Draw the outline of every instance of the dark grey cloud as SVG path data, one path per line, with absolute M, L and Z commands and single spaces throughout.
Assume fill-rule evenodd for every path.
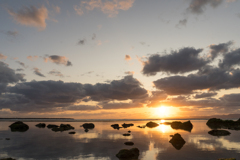
M 39 71 L 41 70 L 37 68 L 33 68 L 34 70 L 34 74 L 35 74 L 41 77 L 46 77 Z
M 210 52 L 212 60 L 213 59 L 215 59 L 220 53 L 223 54 L 228 52 L 230 47 L 233 43 L 233 41 L 230 41 L 226 43 L 221 43 L 217 45 L 210 45 L 210 47 L 208 47 L 212 50 Z
M 118 108 L 124 108 L 141 107 L 142 105 L 140 100 L 148 97 L 147 90 L 141 87 L 141 83 L 136 79 L 131 76 L 125 76 L 123 79 L 111 81 L 109 84 L 103 83 L 98 83 L 94 85 L 90 84 L 72 83 L 65 83 L 61 81 L 35 81 L 20 83 L 14 86 L 7 88 L 9 95 L 12 98 L 14 95 L 18 97 L 20 95 L 25 97 L 21 99 L 26 99 L 25 103 L 16 103 L 14 106 L 12 101 L 9 107 L 10 109 L 27 112 L 30 111 L 44 110 L 62 108 L 67 111 L 69 106 L 69 110 L 83 109 L 87 110 L 86 106 L 82 105 L 73 105 L 79 102 L 94 101 L 98 103 L 98 109 L 111 109 L 115 107 Z M 132 103 L 115 103 L 114 100 L 132 100 Z M 90 104 L 89 110 L 93 110 Z M 0 105 L 3 105 L 3 102 L 0 102 Z M 3 98 L 7 100 L 7 97 Z M 96 107 L 93 109 L 97 109 Z
M 96 35 L 95 32 L 92 36 L 92 40 L 95 40 L 96 39 Z
M 19 69 L 16 69 L 16 71 L 23 71 L 25 70 L 21 68 L 17 68 Z
M 162 56 L 158 54 L 151 55 L 145 63 L 144 61 L 144 66 L 142 71 L 144 75 L 150 76 L 155 75 L 159 72 L 164 72 L 177 74 L 178 73 L 183 73 L 196 70 L 206 65 L 210 61 L 199 57 L 199 55 L 202 51 L 204 49 L 197 49 L 186 47 L 187 48 L 183 48 L 178 51 L 172 51 L 172 53 L 171 54 L 163 55 Z
M 14 70 L 8 67 L 9 66 L 5 63 L 0 61 L 0 84 L 3 83 L 7 84 L 10 83 L 16 83 L 20 81 L 25 81 L 24 78 L 24 74 L 16 74 Z
M 72 66 L 72 63 L 68 60 L 69 59 L 64 56 L 52 55 L 44 58 L 45 62 L 51 61 L 52 62 L 59 65 Z
M 194 90 L 200 90 L 205 89 L 216 90 L 220 89 L 233 88 L 238 86 L 238 84 L 233 84 L 234 79 L 232 75 L 230 75 L 227 71 L 212 67 L 208 66 L 207 67 L 203 67 L 198 73 L 194 74 L 190 74 L 187 76 L 172 76 L 164 78 L 162 78 L 153 82 L 156 87 L 157 88 L 166 92 L 171 95 L 188 94 L 190 94 L 194 92 Z M 236 71 L 233 75 L 238 76 L 238 72 Z
M 222 0 L 191 0 L 191 1 L 188 8 L 186 9 L 188 10 L 192 13 L 196 14 L 200 14 L 204 12 L 204 10 L 208 5 L 212 7 L 212 8 L 216 8 L 218 6 L 224 1 Z
M 201 98 L 205 98 L 212 97 L 218 94 L 215 92 L 209 92 L 205 93 L 197 94 L 193 97 L 197 99 Z
M 176 27 L 178 27 L 178 28 L 182 26 L 186 26 L 188 20 L 185 18 L 186 19 L 179 20 L 178 25 L 177 23 Z
M 15 62 L 19 64 L 23 67 L 26 68 L 28 67 L 26 66 L 25 63 L 18 61 Z
M 61 77 L 65 77 L 64 76 L 61 72 L 56 70 L 53 70 L 48 73 L 48 74 Z
M 78 45 L 84 45 L 86 43 L 86 39 L 82 39 L 78 41 Z
M 225 53 L 222 61 L 222 62 L 219 63 L 219 65 L 222 69 L 223 68 L 227 69 L 237 65 L 240 65 L 240 48 L 237 49 L 232 51 L 226 54 Z
M 7 30 L 6 35 L 16 37 L 18 34 L 18 32 L 16 31 L 8 31 Z

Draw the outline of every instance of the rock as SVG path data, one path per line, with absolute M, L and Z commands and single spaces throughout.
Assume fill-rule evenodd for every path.
M 183 139 L 179 133 L 177 133 L 173 135 L 171 140 L 169 142 L 178 150 L 180 150 L 183 146 L 185 144 L 185 140 Z
M 69 134 L 75 134 L 77 132 L 69 132 Z
M 28 130 L 29 128 L 29 126 L 28 125 L 23 123 L 24 122 L 18 121 L 14 123 L 9 126 L 10 127 L 12 132 L 24 132 Z
M 1 160 L 15 160 L 17 159 L 9 158 L 4 158 L 0 159 Z
M 192 123 L 189 121 L 183 122 L 183 123 L 179 121 L 175 121 L 171 123 L 171 127 L 174 129 L 180 129 L 185 130 L 191 132 L 191 131 L 193 127 Z
M 207 133 L 214 136 L 226 136 L 231 134 L 229 131 L 225 130 L 212 130 Z
M 135 125 L 131 123 L 129 124 L 123 123 L 125 124 L 122 124 L 123 129 L 124 128 L 127 128 Z
M 10 140 L 10 138 L 5 138 L 5 140 Z
M 137 148 L 133 148 L 129 150 L 127 149 L 123 149 L 119 151 L 116 155 L 116 157 L 118 157 L 120 159 L 130 159 L 128 158 L 134 159 L 138 159 L 139 153 L 139 149 Z
M 226 159 L 222 158 L 217 160 L 236 160 L 236 158 L 224 158 Z
M 70 130 L 75 128 L 73 127 L 69 124 L 61 124 L 60 127 L 56 126 L 58 127 L 54 127 L 53 126 L 52 131 L 58 132 L 59 131 L 63 132 L 61 131 L 65 131 Z
M 206 123 L 209 128 L 214 129 L 227 129 L 236 130 L 240 130 L 240 119 L 236 121 L 230 120 L 224 120 L 216 118 L 212 118 L 208 120 L 207 123 Z
M 147 123 L 146 126 L 150 128 L 153 128 L 159 126 L 159 124 L 151 121 Z
M 147 125 L 140 126 L 140 125 L 136 127 L 141 128 L 145 128 L 146 126 Z
M 123 127 L 119 127 L 119 124 L 112 124 L 111 127 L 115 129 L 119 129 L 118 130 Z
M 50 129 L 53 128 L 60 127 L 58 125 L 50 124 L 46 127 Z
M 131 133 L 130 129 L 128 132 L 129 133 Z
M 130 136 L 130 134 L 129 133 L 125 133 L 125 134 L 122 135 L 124 136 Z
M 95 125 L 92 123 L 85 123 L 81 126 L 85 129 L 94 129 Z
M 34 126 L 37 126 L 35 127 L 41 128 L 45 128 L 46 126 L 46 124 L 44 123 L 40 123 Z
M 131 146 L 135 144 L 132 142 L 126 142 L 123 144 Z

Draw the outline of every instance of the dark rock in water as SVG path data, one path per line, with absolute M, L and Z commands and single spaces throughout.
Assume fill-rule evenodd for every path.
M 131 146 L 135 144 L 132 142 L 126 142 L 123 144 Z
M 46 127 L 50 129 L 53 128 L 60 127 L 58 125 L 50 124 Z
M 227 129 L 236 130 L 240 130 L 240 119 L 236 121 L 230 120 L 224 120 L 216 118 L 212 118 L 208 120 L 207 123 L 206 123 L 209 128 L 214 129 Z
M 56 126 L 58 127 L 54 127 L 53 126 L 52 131 L 58 132 L 59 131 L 63 132 L 61 131 L 65 131 L 70 130 L 75 128 L 73 127 L 69 124 L 61 124 L 60 127 Z
M 4 158 L 0 159 L 1 160 L 15 160 L 17 159 L 9 158 Z
M 88 129 L 83 130 L 86 132 L 87 132 L 90 130 Z
M 214 136 L 226 136 L 231 134 L 229 131 L 225 130 L 212 130 L 207 133 Z
M 150 122 L 152 121 L 149 122 L 145 125 L 150 128 L 153 128 L 159 126 L 159 124 L 154 122 Z
M 69 132 L 69 134 L 75 134 L 77 132 Z
M 119 151 L 116 155 L 116 157 L 118 157 L 120 159 L 138 159 L 139 153 L 139 149 L 137 148 L 133 148 L 129 150 L 127 149 L 123 149 Z
M 131 133 L 130 129 L 128 132 L 129 133 Z
M 46 124 L 44 123 L 40 123 L 34 126 L 37 126 L 35 127 L 41 128 L 45 128 L 46 126 Z
M 112 124 L 111 127 L 115 129 L 119 129 L 118 130 L 123 127 L 119 127 L 119 124 Z
M 220 158 L 222 159 L 217 159 L 220 160 L 236 160 L 236 158 Z
M 141 128 L 145 128 L 146 126 L 147 125 L 140 126 L 140 125 L 136 127 Z
M 10 138 L 5 138 L 6 140 L 10 140 Z
M 129 133 L 125 133 L 125 134 L 122 135 L 124 136 L 130 136 L 130 134 Z
M 173 135 L 171 140 L 169 142 L 178 150 L 180 150 L 183 146 L 185 144 L 185 140 L 183 139 L 179 133 L 177 133 Z
M 122 124 L 123 129 L 124 128 L 127 128 L 135 125 L 131 123 L 129 124 L 123 123 L 125 124 Z
M 183 122 L 183 123 L 179 121 L 175 121 L 171 123 L 171 127 L 174 129 L 180 129 L 185 130 L 191 132 L 191 131 L 193 127 L 192 123 L 189 121 Z
M 10 127 L 12 132 L 24 132 L 28 130 L 29 128 L 30 127 L 26 124 L 20 121 L 18 121 L 14 123 L 9 126 Z
M 92 129 L 96 126 L 92 123 L 85 123 L 81 126 L 85 129 Z

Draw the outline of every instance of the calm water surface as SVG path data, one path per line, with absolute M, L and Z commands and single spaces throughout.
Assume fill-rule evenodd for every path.
M 23 122 L 30 126 L 29 131 L 23 132 L 11 132 L 8 126 L 14 122 L 0 122 L 0 158 L 12 157 L 18 160 L 102 160 L 119 160 L 116 156 L 119 150 L 124 148 L 128 149 L 136 147 L 140 150 L 139 160 L 218 160 L 218 158 L 240 158 L 240 131 L 234 131 L 230 130 L 231 134 L 230 136 L 217 137 L 209 135 L 208 133 L 211 129 L 206 126 L 206 120 L 192 120 L 193 128 L 191 132 L 180 130 L 174 130 L 168 125 L 161 125 L 155 128 L 138 128 L 137 125 L 144 125 L 149 121 L 125 121 L 127 123 L 132 123 L 135 125 L 126 129 L 114 130 L 110 125 L 117 123 L 121 125 L 124 121 L 112 122 L 92 122 L 95 124 L 95 128 L 86 133 L 82 127 L 79 126 L 86 122 L 45 122 L 43 123 L 60 125 L 61 123 L 66 124 L 71 124 L 75 129 L 76 134 L 72 135 L 68 134 L 69 131 L 59 132 L 54 132 L 47 128 L 38 128 L 34 126 L 40 122 Z M 186 142 L 180 150 L 175 149 L 173 145 L 168 141 L 172 138 L 169 136 L 174 134 L 179 133 Z M 123 144 L 128 141 L 134 142 L 134 146 L 127 146 Z M 132 135 L 127 137 L 125 136 L 121 135 L 130 130 Z M 10 140 L 6 140 L 6 138 L 10 138 Z M 160 121 L 156 121 L 155 122 L 160 123 Z

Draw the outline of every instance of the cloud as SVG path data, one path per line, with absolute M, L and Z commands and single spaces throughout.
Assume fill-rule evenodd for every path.
M 94 71 L 91 71 L 84 73 L 79 76 L 82 76 L 89 75 L 93 73 L 94 73 Z
M 28 56 L 27 59 L 31 60 L 29 61 L 34 61 L 38 59 L 38 56 Z
M 205 93 L 197 94 L 193 97 L 197 99 L 202 98 L 212 97 L 217 95 L 217 93 L 215 92 L 209 92 Z
M 64 56 L 52 55 L 46 58 L 44 58 L 45 62 L 51 61 L 52 62 L 59 65 L 72 66 L 72 63 Z
M 16 69 L 16 71 L 23 71 L 25 70 L 21 68 L 17 68 L 19 69 Z
M 5 61 L 7 58 L 8 57 L 4 55 L 0 53 L 0 60 L 4 59 Z
M 52 6 L 54 10 L 56 13 L 60 13 L 61 12 L 61 8 L 58 6 Z
M 16 74 L 14 70 L 8 67 L 9 66 L 5 63 L 0 61 L 0 84 L 16 83 L 20 81 L 25 81 L 24 78 L 24 74 Z
M 131 60 L 131 57 L 129 55 L 125 55 L 125 60 L 127 61 Z
M 240 65 L 240 48 L 237 49 L 232 51 L 226 54 L 225 53 L 222 61 L 222 62 L 219 63 L 219 66 L 222 68 L 230 68 L 237 65 Z
M 92 36 L 92 40 L 95 40 L 96 39 L 96 35 L 95 32 Z
M 132 75 L 136 72 L 132 71 L 125 71 L 127 72 L 123 72 L 128 75 Z
M 79 40 L 78 45 L 84 45 L 86 43 L 86 39 L 81 39 L 83 40 Z
M 82 15 L 84 13 L 83 10 L 85 9 L 89 11 L 92 10 L 96 9 L 100 9 L 103 13 L 108 15 L 109 17 L 113 17 L 117 15 L 119 12 L 119 10 L 127 10 L 132 7 L 133 4 L 135 0 L 116 0 L 112 1 L 106 0 L 90 0 L 88 1 L 84 0 L 86 1 L 81 1 L 81 2 L 80 6 L 75 5 L 74 8 L 74 9 L 78 15 Z
M 26 67 L 25 63 L 18 61 L 15 62 L 19 64 L 25 68 L 27 68 L 27 65 Z
M 10 31 L 3 32 L 4 34 L 10 36 L 15 37 L 19 34 L 18 31 L 12 31 L 8 30 Z
M 186 26 L 187 22 L 187 19 L 182 19 L 184 20 L 179 20 L 178 24 L 175 26 L 178 27 L 178 28 L 182 26 Z
M 63 77 L 64 77 L 62 73 L 61 72 L 56 70 L 53 70 L 48 73 L 49 74 L 56 76 Z
M 214 59 L 221 53 L 222 54 L 227 53 L 229 51 L 229 47 L 233 44 L 233 41 L 230 41 L 226 43 L 221 43 L 217 45 L 210 45 L 209 48 L 211 49 L 210 54 L 211 54 L 211 58 Z
M 41 30 L 46 28 L 46 19 L 48 19 L 48 12 L 47 8 L 43 6 L 39 8 L 36 8 L 35 6 L 32 6 L 28 7 L 24 7 L 17 12 L 15 12 L 9 9 L 7 10 L 9 14 L 13 17 L 15 21 L 23 25 L 29 26 L 33 26 L 39 28 L 37 29 Z
M 213 8 L 215 8 L 220 5 L 223 1 L 224 0 L 191 0 L 191 2 L 188 8 L 186 9 L 188 10 L 192 13 L 196 14 L 200 14 L 204 12 L 204 8 L 208 5 L 209 5 Z
M 92 110 L 92 104 L 84 105 L 75 103 L 84 102 L 84 103 L 92 101 L 96 102 L 99 109 L 105 108 L 106 109 L 118 108 L 124 108 L 141 107 L 144 105 L 141 103 L 142 99 L 146 99 L 148 96 L 147 91 L 141 87 L 141 83 L 136 79 L 131 76 L 126 76 L 122 79 L 118 80 L 114 80 L 109 83 L 98 83 L 94 85 L 90 84 L 73 83 L 69 83 L 61 81 L 35 81 L 20 83 L 14 86 L 8 86 L 8 95 L 5 96 L 5 99 L 10 99 L 9 96 L 13 98 L 15 94 L 17 97 L 21 96 L 24 98 L 18 98 L 15 105 L 13 101 L 8 107 L 12 110 L 20 110 L 26 112 L 30 111 L 45 110 L 45 111 L 53 109 L 62 108 L 66 111 L 70 106 L 69 110 L 82 109 L 87 110 L 86 106 L 90 106 L 89 110 Z M 128 100 L 132 101 L 129 104 L 121 101 Z M 25 103 L 18 104 L 21 99 Z M 0 107 L 3 103 L 3 101 L 0 101 Z
M 161 103 L 160 101 L 164 100 L 169 96 L 163 91 L 152 91 L 152 95 L 149 97 L 148 101 L 149 101 L 147 105 L 149 107 L 158 107 L 162 104 Z
M 183 73 L 193 71 L 198 69 L 206 65 L 210 61 L 199 57 L 199 55 L 202 51 L 204 49 L 197 49 L 186 47 L 187 48 L 183 48 L 178 51 L 174 51 L 173 50 L 171 54 L 164 55 L 162 56 L 158 54 L 151 55 L 148 59 L 148 60 L 144 62 L 144 66 L 142 72 L 145 75 L 149 76 L 156 75 L 158 71 L 159 72 L 164 72 L 177 74 L 178 73 Z
M 39 76 L 41 77 L 45 77 L 40 71 L 40 69 L 36 68 L 32 68 L 34 69 L 34 73 Z

